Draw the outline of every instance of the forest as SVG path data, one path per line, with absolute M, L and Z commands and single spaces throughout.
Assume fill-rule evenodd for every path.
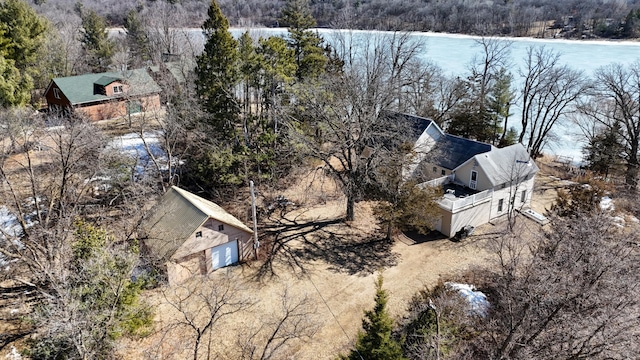
M 529 36 L 540 21 L 596 36 L 631 37 L 640 13 L 627 1 L 543 2 L 479 2 L 431 1 L 394 3 L 296 0 L 251 2 L 150 1 L 137 3 L 0 0 L 0 350 L 9 356 L 37 359 L 204 358 L 271 359 L 311 357 L 319 350 L 328 359 L 629 359 L 639 352 L 639 250 L 637 190 L 640 143 L 640 64 L 602 66 L 592 77 L 559 62 L 559 54 L 540 46 L 528 49 L 525 69 L 515 74 L 508 65 L 511 42 L 494 35 Z M 559 125 L 575 126 L 586 140 L 584 167 L 577 174 L 549 167 L 534 196 L 555 195 L 546 213 L 551 222 L 543 227 L 524 219 L 514 201 L 507 201 L 508 217 L 460 243 L 442 238 L 405 245 L 405 234 L 433 235 L 442 189 L 420 186 L 421 176 L 408 179 L 403 173 L 416 157 L 410 124 L 393 120 L 397 112 L 427 117 L 448 133 L 500 148 L 521 142 L 530 161 L 545 162 L 545 149 Z M 171 287 L 167 278 L 167 260 L 152 256 L 142 227 L 147 213 L 173 185 L 215 202 L 246 223 L 253 219 L 249 188 L 258 187 L 256 219 L 260 241 L 255 258 L 211 273 L 193 273 L 193 281 Z M 95 121 L 78 109 L 47 108 L 44 94 L 54 80 L 75 75 L 127 73 L 134 68 L 153 74 L 161 89 L 161 107 Z M 477 39 L 478 54 L 464 75 L 453 77 L 418 56 L 426 45 L 402 31 L 391 31 L 356 42 L 348 36 L 330 45 L 314 30 L 318 26 L 459 32 L 487 35 Z M 433 277 L 414 279 L 400 272 L 412 254 L 450 254 L 456 267 L 440 266 L 438 256 L 413 260 L 410 269 L 432 266 Z M 229 26 L 251 24 L 286 26 L 287 35 L 255 38 L 247 32 L 234 39 Z M 452 287 L 451 283 L 472 282 L 486 295 L 489 308 L 475 309 Z M 201 49 L 183 38 L 184 26 L 201 27 L 206 41 Z M 119 145 L 133 136 L 141 143 L 133 157 Z M 615 209 L 603 209 L 602 200 L 615 198 Z M 110 26 L 122 26 L 122 36 L 109 36 Z M 329 322 L 339 324 L 335 333 L 326 333 Z M 294 188 L 302 200 L 285 198 Z M 514 127 L 513 104 L 521 111 Z M 509 182 L 519 183 L 519 175 L 512 172 Z M 514 77 L 521 77 L 523 86 L 514 87 Z
M 640 4 L 637 0 L 563 0 L 559 1 L 541 0 L 470 1 L 458 0 L 449 1 L 427 0 L 393 1 L 375 0 L 310 0 L 310 9 L 319 27 L 338 28 L 445 32 L 489 36 L 513 36 L 587 38 L 635 38 L 639 36 L 640 15 L 638 11 Z M 106 20 L 109 26 L 122 26 L 128 11 L 134 8 L 140 11 L 154 13 L 163 12 L 168 3 L 173 7 L 172 14 L 179 26 L 198 27 L 204 20 L 208 3 L 204 0 L 143 1 L 136 4 L 109 0 L 105 1 L 82 1 L 84 6 L 95 11 Z M 219 5 L 232 26 L 247 27 L 264 26 L 268 27 L 289 26 L 281 21 L 280 14 L 285 4 L 285 0 L 248 1 L 222 0 Z M 51 19 L 68 19 L 76 2 L 72 0 L 40 0 L 34 2 L 37 11 Z

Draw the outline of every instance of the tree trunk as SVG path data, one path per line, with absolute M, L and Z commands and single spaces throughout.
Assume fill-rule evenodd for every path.
M 632 192 L 636 191 L 637 184 L 638 168 L 638 160 L 634 158 L 633 158 L 628 161 L 626 174 L 625 175 L 625 182 L 629 187 Z
M 354 219 L 355 198 L 356 197 L 352 194 L 347 195 L 347 201 L 346 216 L 345 220 L 348 221 L 353 221 Z

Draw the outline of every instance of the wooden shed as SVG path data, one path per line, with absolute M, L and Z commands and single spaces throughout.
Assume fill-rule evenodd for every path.
M 219 268 L 235 264 L 249 258 L 253 252 L 253 231 L 239 220 L 216 204 L 180 188 L 173 186 L 143 220 L 141 228 L 144 249 L 155 259 L 165 267 L 170 285 L 178 284 L 192 276 L 207 274 Z

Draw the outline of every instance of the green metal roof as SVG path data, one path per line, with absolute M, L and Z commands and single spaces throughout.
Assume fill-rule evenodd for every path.
M 162 90 L 149 75 L 145 69 L 138 69 L 122 72 L 109 72 L 94 74 L 87 74 L 75 76 L 59 78 L 55 78 L 52 80 L 63 93 L 72 105 L 103 101 L 124 96 L 120 94 L 112 96 L 107 96 L 100 94 L 94 94 L 94 84 L 105 86 L 115 81 L 122 81 L 130 85 L 130 89 L 126 95 L 131 96 L 137 96 L 158 93 Z
M 172 257 L 184 242 L 201 226 L 210 218 L 214 219 L 250 233 L 254 232 L 239 220 L 216 204 L 180 188 L 173 186 L 162 198 L 145 219 L 142 224 L 147 236 L 145 243 L 151 252 L 158 258 L 167 260 Z
M 123 81 L 119 78 L 108 76 L 102 76 L 102 77 L 95 81 L 94 84 L 100 85 L 102 86 L 106 86 L 116 81 Z

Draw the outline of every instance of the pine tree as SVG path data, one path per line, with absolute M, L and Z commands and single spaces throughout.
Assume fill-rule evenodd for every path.
M 135 62 L 138 64 L 151 60 L 151 43 L 148 32 L 143 21 L 140 18 L 138 14 L 141 9 L 131 9 L 127 14 L 124 23 L 125 31 L 126 29 L 127 42 Z
M 37 69 L 38 57 L 42 48 L 47 27 L 47 22 L 42 18 L 25 2 L 21 0 L 7 0 L 0 2 L 0 104 L 4 106 L 17 106 L 25 104 L 29 101 L 33 87 L 33 77 L 37 75 Z
M 233 89 L 238 79 L 237 59 L 238 55 L 237 42 L 228 31 L 229 25 L 227 18 L 223 15 L 219 6 L 216 1 L 212 0 L 208 13 L 208 18 L 202 26 L 206 41 L 203 53 L 197 59 L 196 73 L 197 77 L 196 84 L 198 94 L 203 100 L 205 109 L 210 117 L 210 123 L 214 128 L 215 134 L 227 139 L 233 136 L 240 110 L 238 103 L 235 98 Z
M 591 139 L 587 145 L 583 148 L 584 159 L 589 169 L 607 177 L 609 176 L 611 170 L 623 168 L 624 160 L 622 156 L 625 150 L 620 137 L 620 125 L 616 124 L 610 129 L 605 129 Z
M 496 79 L 489 93 L 489 105 L 493 120 L 492 128 L 496 133 L 493 138 L 492 145 L 507 143 L 506 142 L 506 138 L 509 127 L 508 126 L 508 119 L 511 114 L 510 109 L 515 99 L 515 92 L 511 89 L 512 77 L 511 73 L 507 72 L 506 68 L 502 67 L 495 75 Z M 497 132 L 501 132 L 500 137 L 498 140 Z
M 376 288 L 375 305 L 373 309 L 365 312 L 365 317 L 363 320 L 363 332 L 359 333 L 355 351 L 351 352 L 349 359 L 384 360 L 404 359 L 401 346 L 392 336 L 393 324 L 393 320 L 388 313 L 386 307 L 388 300 L 388 293 L 382 288 L 383 282 L 382 274 L 379 274 L 375 283 Z
M 311 13 L 308 0 L 287 0 L 284 8 L 282 12 L 281 22 L 288 27 L 289 37 L 289 45 L 294 51 L 297 69 L 296 76 L 299 80 L 315 77 L 322 73 L 328 62 L 328 58 L 323 47 L 324 40 L 316 33 L 309 29 L 316 26 L 316 22 Z
M 82 26 L 83 30 L 82 43 L 83 49 L 87 57 L 87 62 L 92 72 L 102 72 L 107 71 L 112 62 L 111 59 L 115 51 L 115 44 L 108 38 L 108 34 L 106 30 L 106 21 L 93 10 L 85 11 L 81 10 Z

